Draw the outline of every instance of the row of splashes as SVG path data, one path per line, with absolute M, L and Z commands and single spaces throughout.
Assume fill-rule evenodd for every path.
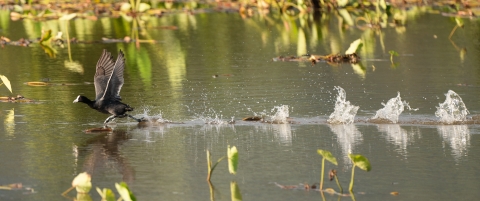
M 439 123 L 446 124 L 461 123 L 466 121 L 469 113 L 462 99 L 458 94 L 451 90 L 450 89 L 446 95 L 445 93 L 446 98 L 445 102 L 439 104 L 435 113 L 435 116 L 439 118 Z M 330 115 L 327 121 L 330 124 L 351 124 L 355 122 L 355 117 L 359 109 L 359 106 L 355 106 L 346 100 L 346 93 L 344 89 L 336 85 L 334 88 L 338 92 L 335 103 L 334 110 Z M 387 103 L 381 103 L 384 107 L 378 110 L 374 116 L 368 120 L 368 122 L 375 123 L 398 123 L 399 117 L 405 109 L 412 111 L 417 111 L 418 109 L 411 108 L 408 102 L 401 99 L 399 91 L 397 96 L 387 101 Z M 263 122 L 277 124 L 286 124 L 292 122 L 289 118 L 289 105 L 281 105 L 279 106 L 275 106 L 269 113 L 265 111 L 259 113 L 261 114 L 254 113 L 255 116 L 260 116 Z M 223 116 L 210 108 L 208 110 L 198 116 L 197 119 L 201 120 L 206 124 L 213 124 L 217 125 L 226 124 L 232 124 L 236 122 L 233 116 L 229 121 L 223 120 Z M 145 119 L 152 123 L 172 123 L 172 122 L 163 118 L 161 114 L 152 116 L 149 116 L 150 109 L 146 108 L 140 117 Z
M 449 124 L 465 122 L 469 113 L 462 99 L 458 94 L 451 90 L 450 89 L 446 95 L 446 101 L 439 104 L 435 113 L 435 116 L 440 118 L 438 122 L 445 124 Z M 338 92 L 336 99 L 334 111 L 329 117 L 330 118 L 326 121 L 331 124 L 349 124 L 353 123 L 359 107 L 351 104 L 350 102 L 346 100 L 346 91 L 342 88 L 335 85 L 335 88 Z M 397 97 L 391 99 L 386 103 L 381 103 L 384 107 L 378 110 L 374 116 L 368 121 L 375 123 L 398 123 L 399 115 L 406 109 L 417 112 L 418 108 L 415 109 L 411 108 L 407 101 L 402 101 L 399 91 Z

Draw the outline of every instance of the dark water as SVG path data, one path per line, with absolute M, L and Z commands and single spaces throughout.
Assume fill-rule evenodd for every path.
M 274 184 L 291 185 L 319 182 L 321 161 L 316 149 L 330 150 L 339 162 L 337 167 L 327 163 L 326 169 L 336 168 L 344 189 L 348 188 L 351 168 L 347 153 L 357 153 L 366 156 L 372 164 L 372 171 L 366 172 L 356 169 L 355 188 L 356 200 L 475 200 L 479 195 L 478 153 L 480 128 L 476 125 L 423 125 L 410 123 L 438 120 L 434 114 L 438 105 L 444 101 L 448 89 L 460 94 L 472 117 L 480 113 L 480 94 L 479 27 L 476 20 L 466 20 L 465 29 L 458 29 L 450 41 L 448 37 L 455 24 L 452 19 L 435 14 L 417 13 L 410 16 L 405 28 L 388 27 L 381 30 L 361 30 L 352 26 L 339 28 L 337 17 L 284 20 L 266 16 L 243 19 L 237 14 L 216 13 L 193 15 L 182 14 L 150 19 L 146 22 L 147 33 L 139 32 L 142 38 L 156 40 L 156 44 L 110 43 L 71 44 L 72 62 L 67 49 L 55 46 L 56 56 L 51 57 L 37 44 L 27 47 L 6 46 L 0 49 L 0 73 L 11 80 L 14 93 L 36 100 L 36 104 L 0 103 L 0 179 L 0 184 L 21 182 L 24 186 L 34 188 L 35 194 L 25 190 L 0 191 L 0 200 L 67 200 L 59 195 L 69 187 L 76 174 L 91 171 L 93 187 L 114 188 L 114 182 L 127 181 L 138 200 L 210 200 L 210 191 L 206 180 L 206 150 L 211 150 L 214 160 L 223 156 L 228 145 L 236 145 L 240 155 L 239 170 L 236 176 L 228 174 L 226 163 L 222 162 L 215 171 L 212 180 L 215 190 L 215 200 L 230 200 L 230 181 L 237 181 L 243 200 L 322 200 L 318 191 L 284 190 Z M 121 93 L 123 101 L 136 108 L 132 115 L 160 115 L 167 120 L 184 123 L 141 128 L 131 120 L 117 119 L 112 134 L 85 134 L 82 130 L 101 126 L 107 116 L 91 110 L 84 105 L 71 103 L 78 94 L 94 97 L 93 77 L 97 60 L 104 48 L 116 54 L 121 48 L 126 54 L 125 84 Z M 334 86 L 345 88 L 348 101 L 360 107 L 356 119 L 360 121 L 372 117 L 381 106 L 400 92 L 402 98 L 419 111 L 405 111 L 400 117 L 400 124 L 375 124 L 330 125 L 325 122 L 333 111 L 336 93 Z M 69 23 L 70 36 L 83 41 L 100 41 L 101 37 L 122 38 L 136 30 L 131 23 L 120 19 L 102 18 L 96 21 L 76 19 Z M 342 53 L 357 38 L 363 38 L 365 44 L 360 53 L 362 60 L 360 67 L 348 64 L 334 65 L 319 63 L 313 66 L 307 62 L 273 62 L 271 58 L 282 55 Z M 40 37 L 42 28 L 66 32 L 64 22 L 2 21 L 0 34 L 12 39 Z M 288 104 L 289 114 L 296 124 L 270 124 L 241 122 L 242 117 L 262 114 L 273 115 L 272 108 Z M 205 125 L 205 121 L 214 118 L 228 121 L 235 118 L 237 124 Z M 46 80 L 53 85 L 41 87 L 27 86 L 25 82 Z M 395 66 L 391 64 L 388 50 L 394 50 L 401 55 L 394 58 Z M 8 90 L 1 85 L 0 95 L 9 96 Z M 100 198 L 93 188 L 90 194 L 95 201 Z M 163 29 L 162 26 L 178 26 L 177 30 Z M 327 182 L 326 187 L 336 188 L 335 182 Z M 327 200 L 337 200 L 336 196 L 325 195 Z M 400 194 L 395 197 L 389 194 L 394 191 Z M 460 48 L 466 48 L 466 54 L 461 53 Z

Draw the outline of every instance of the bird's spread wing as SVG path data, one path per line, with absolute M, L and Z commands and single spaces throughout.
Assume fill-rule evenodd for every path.
M 105 86 L 107 86 L 104 93 L 101 98 L 110 98 L 114 99 L 121 100 L 120 93 L 122 87 L 124 83 L 124 79 L 123 74 L 125 66 L 125 60 L 123 52 L 120 50 L 116 61 L 115 62 L 110 74 L 105 74 L 110 77 L 109 78 Z M 113 59 L 110 61 L 113 62 Z
M 120 100 L 122 99 L 119 94 L 122 86 L 124 82 L 123 75 L 124 68 L 125 64 L 124 56 L 121 50 L 119 54 L 116 61 L 113 60 L 111 53 L 104 50 L 96 66 L 96 73 L 94 77 L 95 88 L 96 94 L 96 100 L 98 100 L 105 97 L 110 98 L 114 98 Z

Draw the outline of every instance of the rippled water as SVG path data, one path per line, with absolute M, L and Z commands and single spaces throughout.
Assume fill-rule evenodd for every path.
M 465 28 L 457 31 L 452 39 L 456 46 L 464 47 L 469 51 L 463 56 L 447 38 L 456 23 L 448 18 L 433 14 L 421 14 L 410 20 L 406 29 L 387 28 L 378 33 L 373 30 L 362 31 L 355 28 L 340 29 L 336 18 L 320 21 L 310 20 L 304 28 L 295 20 L 283 22 L 278 19 L 253 18 L 243 19 L 236 14 L 214 13 L 195 15 L 180 14 L 149 20 L 149 36 L 157 44 L 142 44 L 137 48 L 134 44 L 116 43 L 72 44 L 72 61 L 81 65 L 66 65 L 70 61 L 66 48 L 55 47 L 57 54 L 51 59 L 39 45 L 27 48 L 7 46 L 0 49 L 0 72 L 11 80 L 14 92 L 38 101 L 34 104 L 0 103 L 0 185 L 19 182 L 35 191 L 0 191 L 0 200 L 67 200 L 59 195 L 69 187 L 74 176 L 83 171 L 92 171 L 93 186 L 114 188 L 114 182 L 127 181 L 139 200 L 210 200 L 210 191 L 206 180 L 206 150 L 210 150 L 215 160 L 225 155 L 227 146 L 234 145 L 238 148 L 240 160 L 237 176 L 229 175 L 225 161 L 218 166 L 212 178 L 216 200 L 230 200 L 230 181 L 237 181 L 243 200 L 318 200 L 322 197 L 315 191 L 280 189 L 275 183 L 286 185 L 319 183 L 321 159 L 316 153 L 317 149 L 329 150 L 340 161 L 337 167 L 327 164 L 326 169 L 336 168 L 344 189 L 348 185 L 352 164 L 347 158 L 348 153 L 364 154 L 373 165 L 371 172 L 355 171 L 356 200 L 437 200 L 456 199 L 475 200 L 479 195 L 477 170 L 480 147 L 476 139 L 480 129 L 476 123 L 480 108 L 480 90 L 478 22 L 466 20 Z M 85 129 L 101 126 L 107 116 L 72 102 L 78 94 L 94 97 L 93 77 L 97 60 L 104 48 L 116 54 L 120 48 L 126 52 L 125 84 L 121 93 L 123 100 L 135 108 L 133 115 L 151 117 L 155 122 L 144 127 L 128 119 L 117 119 L 111 134 L 84 134 Z M 319 63 L 313 66 L 307 62 L 272 62 L 273 57 L 300 53 L 329 54 L 347 49 L 350 43 L 361 37 L 366 41 L 365 49 L 360 53 L 361 65 Z M 131 31 L 126 21 L 105 18 L 94 21 L 78 19 L 71 22 L 72 36 L 84 40 L 98 40 L 102 37 L 122 38 Z M 470 113 L 465 118 L 470 122 L 444 126 L 435 115 L 440 104 L 445 102 L 449 89 L 457 93 Z M 18 21 L 9 23 L 9 28 L 2 27 L 0 34 L 12 39 L 38 37 L 42 26 L 55 31 L 65 29 L 56 21 L 39 22 Z M 398 92 L 415 110 L 404 110 L 398 117 L 398 124 L 376 124 L 367 122 Z M 326 124 L 334 110 L 338 92 L 334 86 L 343 88 L 350 103 L 358 108 L 353 124 Z M 240 121 L 248 116 L 261 116 L 281 120 L 281 124 Z M 47 80 L 53 85 L 41 87 L 27 86 L 25 82 Z M 395 67 L 390 62 L 388 50 L 399 52 Z M 163 30 L 159 26 L 177 25 L 179 30 Z M 98 193 L 90 191 L 93 200 L 99 200 Z M 0 96 L 10 93 L 1 85 Z M 335 183 L 327 182 L 326 187 L 336 188 Z M 389 194 L 394 191 L 399 192 L 398 198 Z M 326 195 L 328 201 L 338 198 Z

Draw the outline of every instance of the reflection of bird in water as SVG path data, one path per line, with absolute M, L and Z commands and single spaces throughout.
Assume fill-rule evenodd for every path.
M 79 154 L 86 153 L 83 170 L 92 175 L 99 172 L 103 172 L 107 171 L 112 168 L 117 169 L 119 173 L 123 175 L 123 181 L 128 183 L 133 182 L 135 173 L 133 167 L 131 167 L 127 159 L 122 156 L 119 152 L 119 147 L 122 143 L 130 138 L 125 131 L 121 130 L 115 130 L 110 134 L 101 134 L 94 137 L 88 140 L 83 150 Z
M 121 102 L 120 91 L 124 83 L 123 73 L 125 66 L 124 52 L 120 51 L 116 61 L 114 61 L 110 53 L 104 50 L 96 66 L 96 72 L 94 77 L 94 81 L 96 96 L 93 101 L 84 96 L 80 95 L 72 102 L 74 103 L 81 102 L 86 104 L 93 109 L 106 114 L 113 114 L 105 120 L 104 124 L 106 124 L 110 121 L 116 118 L 130 117 L 139 122 L 142 121 L 126 113 L 126 112 L 134 110 L 130 106 Z

